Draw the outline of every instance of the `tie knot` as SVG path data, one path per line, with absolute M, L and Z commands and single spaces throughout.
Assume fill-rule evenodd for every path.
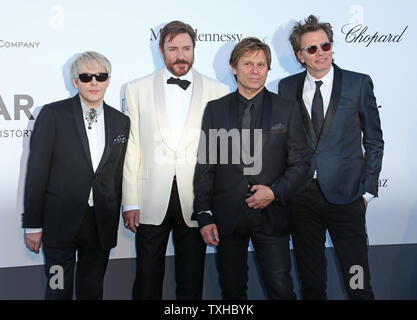
M 97 113 L 95 109 L 89 109 L 86 113 L 86 114 L 85 118 L 88 124 L 88 129 L 91 129 L 91 124 L 95 122 L 97 122 Z
M 320 88 L 323 83 L 320 79 L 319 81 L 315 81 L 316 87 L 316 88 Z
M 254 110 L 255 106 L 254 103 L 249 101 L 249 103 L 248 101 L 245 107 L 245 110 L 250 111 Z
M 96 116 L 96 110 L 94 109 L 89 109 L 86 114 L 88 118 L 92 119 L 90 120 L 95 120 Z

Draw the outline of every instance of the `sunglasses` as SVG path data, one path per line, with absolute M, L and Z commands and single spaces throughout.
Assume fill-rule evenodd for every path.
M 315 54 L 317 52 L 318 48 L 318 46 L 316 45 L 312 45 L 304 48 L 300 49 L 300 51 L 307 50 L 308 53 L 311 54 Z M 330 42 L 327 42 L 320 44 L 321 49 L 325 52 L 329 51 L 330 50 L 332 46 Z
M 98 82 L 103 82 L 107 80 L 109 75 L 109 73 L 99 73 L 95 74 L 87 73 L 81 73 L 83 74 L 79 74 L 77 77 L 80 81 L 86 83 L 92 81 L 93 76 Z

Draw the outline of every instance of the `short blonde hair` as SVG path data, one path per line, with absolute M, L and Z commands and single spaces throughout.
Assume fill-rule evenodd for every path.
M 87 65 L 94 62 L 95 61 L 97 62 L 104 67 L 109 74 L 110 76 L 111 72 L 111 64 L 109 60 L 103 55 L 97 52 L 93 51 L 87 51 L 82 53 L 72 62 L 71 67 L 71 74 L 72 78 L 76 79 L 78 75 L 78 71 L 81 65 Z

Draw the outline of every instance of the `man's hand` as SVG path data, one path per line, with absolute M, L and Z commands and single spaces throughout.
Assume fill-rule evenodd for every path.
M 33 233 L 25 233 L 25 243 L 28 248 L 32 251 L 36 253 L 39 253 L 39 250 L 41 246 L 42 240 L 42 230 L 41 232 Z
M 269 187 L 262 185 L 255 185 L 251 188 L 250 192 L 256 192 L 250 197 L 245 200 L 245 201 L 250 208 L 257 209 L 262 209 L 269 205 L 269 204 L 275 200 L 275 197 L 272 191 Z
M 138 228 L 139 226 L 139 222 L 140 210 L 130 210 L 123 212 L 123 216 L 125 227 L 129 229 L 133 232 L 136 233 L 137 226 Z
M 219 242 L 219 236 L 217 228 L 215 224 L 210 224 L 205 226 L 200 229 L 200 232 L 205 243 L 211 245 L 209 244 L 217 246 Z

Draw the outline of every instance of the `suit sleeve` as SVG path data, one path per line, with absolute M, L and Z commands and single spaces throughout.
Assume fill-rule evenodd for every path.
M 288 204 L 289 197 L 301 187 L 307 181 L 312 156 L 311 151 L 307 144 L 302 123 L 299 105 L 297 102 L 294 102 L 289 120 L 286 144 L 286 168 L 284 174 L 281 176 L 270 186 L 278 202 L 284 206 Z
M 208 103 L 203 115 L 201 132 L 198 149 L 197 163 L 196 164 L 193 184 L 194 192 L 194 198 L 193 213 L 191 219 L 198 221 L 200 227 L 212 223 L 214 223 L 211 215 L 201 212 L 210 210 L 212 207 L 212 197 L 214 188 L 215 174 L 215 164 L 211 163 L 210 159 L 210 148 L 217 146 L 210 142 L 209 131 L 212 127 L 212 122 L 210 108 L 210 103 Z
M 361 129 L 363 133 L 363 146 L 365 150 L 364 159 L 365 157 L 365 191 L 377 196 L 378 194 L 378 180 L 382 165 L 384 142 L 382 137 L 382 133 L 378 108 L 376 103 L 376 99 L 373 90 L 373 84 L 370 77 L 366 76 L 363 83 L 361 91 L 359 116 L 360 116 Z
M 30 150 L 27 168 L 24 199 L 24 212 L 22 218 L 22 228 L 43 228 L 43 214 L 45 198 L 45 194 L 49 178 L 50 166 L 54 149 L 56 125 L 52 108 L 46 104 L 38 116 L 31 136 L 30 145 Z
M 125 112 L 130 120 L 130 130 L 123 169 L 122 198 L 122 205 L 125 206 L 129 205 L 140 206 L 138 196 L 139 192 L 138 179 L 139 170 L 141 159 L 139 133 L 140 118 L 139 115 L 139 100 L 137 96 L 137 88 L 132 88 L 132 85 L 128 83 L 126 86 L 125 98 L 126 96 L 126 108 Z

